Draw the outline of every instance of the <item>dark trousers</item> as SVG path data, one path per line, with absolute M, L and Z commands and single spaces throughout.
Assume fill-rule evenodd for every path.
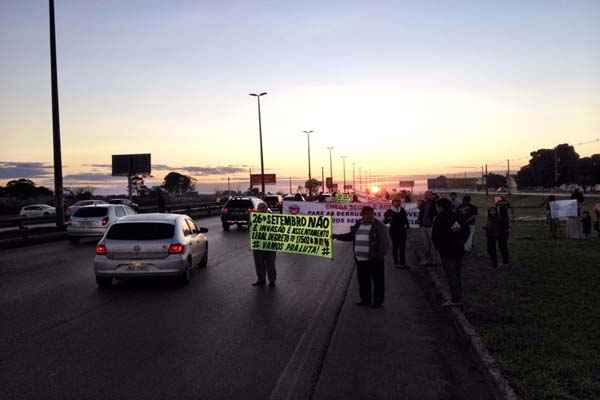
M 357 261 L 357 274 L 359 286 L 359 294 L 362 301 L 369 304 L 373 298 L 373 304 L 383 304 L 385 291 L 384 268 L 384 260 L 369 260 L 367 261 Z M 373 287 L 373 297 L 372 294 L 372 285 Z
M 495 268 L 498 264 L 497 247 L 499 247 L 502 259 L 502 264 L 508 264 L 509 260 L 508 245 L 508 235 L 492 236 L 488 235 L 487 240 L 487 247 L 488 253 Z
M 272 251 L 254 250 L 253 253 L 255 264 L 257 279 L 257 281 L 261 282 L 265 282 L 267 275 L 269 282 L 275 282 L 276 278 L 276 267 L 275 269 L 276 252 Z
M 462 283 L 461 279 L 462 257 L 460 256 L 441 256 L 442 266 L 446 275 L 451 296 L 453 302 L 462 302 Z
M 407 238 L 405 234 L 390 233 L 392 244 L 392 251 L 393 259 L 395 264 L 406 265 L 406 255 L 405 257 L 406 249 L 406 240 Z

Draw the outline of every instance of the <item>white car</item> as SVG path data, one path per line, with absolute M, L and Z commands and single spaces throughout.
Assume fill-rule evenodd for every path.
M 121 205 L 102 204 L 80 207 L 71 217 L 71 222 L 67 228 L 67 236 L 71 242 L 76 243 L 82 238 L 87 237 L 102 237 L 109 226 L 120 218 L 125 216 L 137 214 L 134 210 L 127 206 Z
M 82 200 L 75 203 L 69 207 L 67 209 L 67 214 L 68 216 L 72 216 L 79 208 L 86 206 L 94 205 L 107 204 L 105 201 L 101 200 Z
M 22 207 L 20 211 L 20 216 L 28 218 L 43 217 L 47 217 L 56 215 L 56 208 L 45 204 L 32 204 Z
M 208 256 L 208 242 L 205 233 L 209 231 L 205 228 L 199 228 L 191 218 L 185 215 L 177 214 L 156 214 L 143 214 L 123 217 L 111 225 L 96 247 L 96 255 L 94 261 L 94 268 L 97 284 L 102 287 L 111 286 L 113 278 L 123 278 L 157 276 L 176 276 L 185 284 L 189 283 L 191 271 L 196 266 L 203 268 L 207 266 Z

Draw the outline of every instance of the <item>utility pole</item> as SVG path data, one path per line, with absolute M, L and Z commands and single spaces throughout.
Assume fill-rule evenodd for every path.
M 231 191 L 230 184 L 230 178 L 228 175 L 227 182 L 228 194 L 229 196 Z
M 310 134 L 314 132 L 313 130 L 304 130 L 303 133 L 305 133 L 307 137 L 308 151 L 308 180 L 310 181 L 312 180 L 311 171 L 311 164 L 310 145 Z M 307 189 L 309 189 L 309 196 L 313 195 L 312 194 L 312 186 L 311 186 Z
M 64 228 L 64 209 L 62 165 L 61 142 L 59 110 L 58 87 L 56 49 L 54 0 L 49 0 L 49 24 L 51 71 L 51 85 L 52 107 L 53 135 L 54 179 L 55 200 L 56 214 L 56 224 L 59 230 Z
M 322 173 L 322 191 L 324 194 L 325 190 L 325 181 L 324 172 L 324 168 L 323 166 L 321 167 Z
M 250 93 L 250 95 L 257 98 L 258 108 L 259 133 L 260 150 L 261 172 L 261 192 L 263 197 L 265 194 L 264 167 L 263 150 L 262 131 L 261 118 L 260 97 L 266 95 L 268 92 L 263 92 L 259 94 Z
M 347 157 L 348 156 L 341 156 L 343 163 L 343 193 L 347 192 L 346 191 L 346 166 L 345 161 Z
M 510 159 L 507 159 L 507 175 L 506 173 L 507 181 L 507 185 L 508 183 L 508 179 L 510 176 Z
M 352 166 L 353 175 L 352 182 L 352 188 L 353 192 L 356 192 L 355 175 L 355 164 L 353 161 Z
M 289 180 L 289 193 L 292 194 L 292 178 L 290 175 Z
M 486 197 L 489 196 L 488 176 L 488 166 L 489 165 L 485 164 L 485 183 Z
M 359 166 L 359 186 L 361 192 L 363 190 L 362 183 L 362 166 Z
M 333 177 L 332 160 L 332 150 L 335 148 L 332 146 L 327 147 L 327 149 L 328 150 L 329 150 L 330 171 L 331 187 L 330 185 L 329 191 L 331 194 L 334 181 Z

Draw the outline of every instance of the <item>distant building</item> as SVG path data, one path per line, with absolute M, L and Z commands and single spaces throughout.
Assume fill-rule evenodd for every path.
M 432 178 L 427 180 L 427 185 L 429 190 L 441 190 L 464 189 L 476 189 L 480 178 L 448 178 L 444 176 L 440 176 L 436 178 Z

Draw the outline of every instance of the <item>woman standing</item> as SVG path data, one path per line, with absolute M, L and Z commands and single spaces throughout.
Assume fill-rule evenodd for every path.
M 499 247 L 502 259 L 502 267 L 508 266 L 508 233 L 504 227 L 506 225 L 502 223 L 496 207 L 490 207 L 488 210 L 488 214 L 487 223 L 485 227 L 487 239 L 487 249 L 494 268 L 498 268 L 498 264 L 497 247 Z

